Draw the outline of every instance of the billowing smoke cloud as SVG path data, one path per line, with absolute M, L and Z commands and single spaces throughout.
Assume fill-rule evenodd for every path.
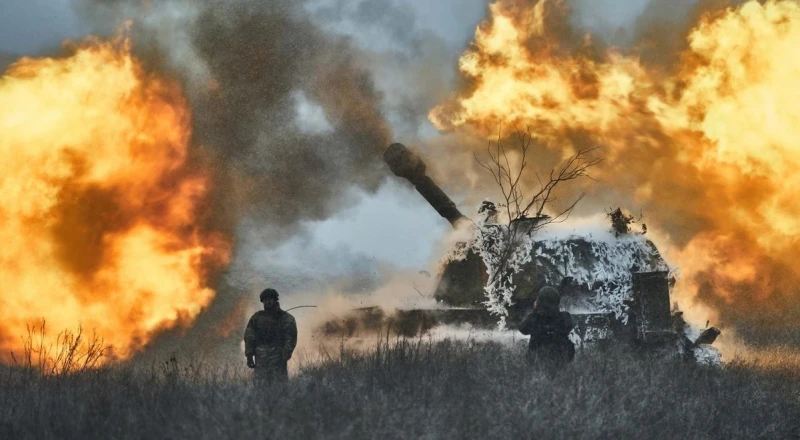
M 290 225 L 301 219 L 323 219 L 336 209 L 340 194 L 351 184 L 373 190 L 381 179 L 381 163 L 376 155 L 385 147 L 389 134 L 381 116 L 378 95 L 367 72 L 357 67 L 355 55 L 350 52 L 346 41 L 330 41 L 308 22 L 277 13 L 273 8 L 259 7 L 265 11 L 238 9 L 223 12 L 213 9 L 203 12 L 198 21 L 194 39 L 199 57 L 207 61 L 214 91 L 196 99 L 197 135 L 201 143 L 220 147 L 226 162 L 234 169 L 232 179 L 236 189 L 247 188 L 242 195 L 246 209 L 256 209 L 259 217 L 271 224 Z M 319 121 L 311 121 L 314 110 Z
M 390 137 L 381 109 L 381 98 L 369 73 L 347 39 L 326 34 L 306 17 L 302 2 L 263 2 L 246 0 L 230 2 L 188 2 L 176 0 L 155 4 L 119 1 L 84 1 L 83 6 L 103 27 L 129 19 L 133 19 L 134 50 L 153 65 L 183 78 L 192 105 L 195 144 L 212 153 L 219 179 L 220 203 L 236 218 L 244 213 L 253 215 L 266 224 L 290 227 L 302 219 L 323 219 L 337 209 L 340 194 L 353 184 L 373 191 L 382 179 L 382 166 L 379 156 Z
M 473 44 L 458 62 L 465 84 L 458 96 L 432 110 L 431 119 L 439 128 L 483 139 L 497 135 L 498 126 L 530 128 L 538 143 L 535 155 L 538 167 L 546 169 L 557 159 L 582 148 L 601 146 L 606 160 L 594 173 L 600 182 L 572 189 L 592 192 L 580 209 L 598 210 L 619 204 L 644 213 L 646 222 L 664 237 L 659 243 L 685 275 L 678 287 L 684 308 L 696 302 L 715 310 L 708 317 L 735 329 L 751 343 L 796 342 L 800 269 L 797 263 L 798 204 L 793 200 L 798 189 L 796 116 L 798 109 L 791 84 L 800 67 L 790 53 L 800 40 L 800 7 L 790 1 L 744 2 L 651 2 L 641 14 L 627 47 L 611 46 L 584 29 L 565 1 L 508 1 L 492 3 L 490 17 L 479 27 Z

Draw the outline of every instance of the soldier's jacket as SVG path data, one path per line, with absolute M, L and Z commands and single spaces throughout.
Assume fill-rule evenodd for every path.
M 565 356 L 570 361 L 574 355 L 574 344 L 569 340 L 568 336 L 574 326 L 570 313 L 564 312 L 535 310 L 529 314 L 520 326 L 519 331 L 524 334 L 531 336 L 529 343 L 529 348 L 531 351 L 548 352 L 554 355 Z
M 286 362 L 290 359 L 297 342 L 297 331 L 295 319 L 288 313 L 282 310 L 271 312 L 262 310 L 255 313 L 248 322 L 244 336 L 246 356 L 255 356 L 257 368 L 261 367 L 285 369 Z

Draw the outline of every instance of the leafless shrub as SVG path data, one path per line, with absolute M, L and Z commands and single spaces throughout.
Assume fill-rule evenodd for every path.
M 525 131 L 517 130 L 518 149 L 521 157 L 518 166 L 513 166 L 509 157 L 509 151 L 499 133 L 497 140 L 487 145 L 488 160 L 481 160 L 476 153 L 474 157 L 477 163 L 491 174 L 501 193 L 503 201 L 500 206 L 505 209 L 509 226 L 521 219 L 532 218 L 541 220 L 526 225 L 522 229 L 524 233 L 531 234 L 551 223 L 565 221 L 579 201 L 584 197 L 583 193 L 565 208 L 551 216 L 544 213 L 555 199 L 553 193 L 560 184 L 585 177 L 592 179 L 588 172 L 590 168 L 599 164 L 603 159 L 589 157 L 599 148 L 581 149 L 564 161 L 559 168 L 551 169 L 546 179 L 539 172 L 533 171 L 539 186 L 536 190 L 527 190 L 523 185 L 523 178 L 528 168 L 529 153 L 533 138 L 529 128 Z

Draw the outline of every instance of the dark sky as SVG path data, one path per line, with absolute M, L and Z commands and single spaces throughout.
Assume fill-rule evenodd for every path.
M 32 54 L 46 48 L 56 46 L 64 39 L 80 37 L 86 33 L 87 29 L 80 18 L 72 11 L 69 5 L 69 0 L 0 0 L 0 52 L 23 54 Z

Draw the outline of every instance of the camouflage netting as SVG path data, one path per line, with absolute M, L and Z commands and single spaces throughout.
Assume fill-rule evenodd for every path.
M 575 230 L 563 231 L 553 228 L 546 228 L 530 238 L 526 237 L 516 247 L 507 270 L 506 285 L 486 286 L 497 263 L 496 259 L 501 227 L 495 224 L 479 224 L 475 229 L 473 241 L 460 246 L 448 255 L 436 295 L 437 299 L 449 305 L 459 306 L 485 304 L 497 315 L 504 316 L 501 309 L 520 303 L 531 304 L 538 289 L 545 285 L 560 286 L 563 293 L 562 308 L 575 313 L 613 313 L 619 320 L 628 321 L 625 301 L 632 298 L 632 272 L 671 272 L 670 268 L 653 243 L 640 234 L 616 234 L 610 229 L 583 231 Z
M 670 268 L 661 256 L 654 244 L 641 235 L 621 235 L 615 238 L 612 233 L 607 237 L 598 238 L 574 234 L 566 237 L 548 238 L 535 242 L 534 249 L 539 282 L 543 284 L 559 285 L 566 276 L 569 285 L 565 286 L 565 306 L 576 312 L 613 312 L 616 317 L 624 320 L 626 316 L 624 301 L 632 298 L 632 272 L 669 272 Z

